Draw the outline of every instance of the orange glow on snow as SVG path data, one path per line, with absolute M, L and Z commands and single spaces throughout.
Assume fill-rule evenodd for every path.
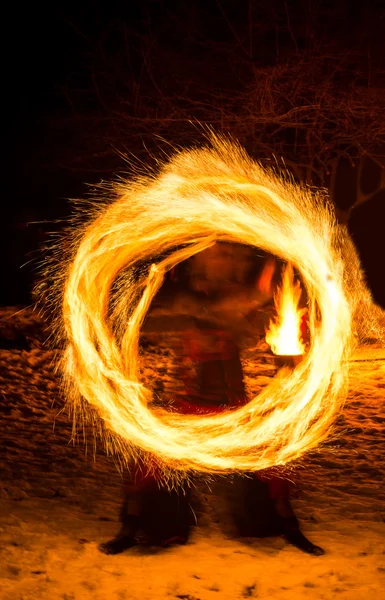
M 149 452 L 164 469 L 165 477 L 176 471 L 182 478 L 190 471 L 212 472 L 253 471 L 289 463 L 324 440 L 344 400 L 348 357 L 357 340 L 355 322 L 375 331 L 376 314 L 351 243 L 343 229 L 336 224 L 333 211 L 320 195 L 285 178 L 281 178 L 252 160 L 234 143 L 213 137 L 212 146 L 176 153 L 160 170 L 158 175 L 141 176 L 134 180 L 122 180 L 100 189 L 107 202 L 95 209 L 96 216 L 85 226 L 74 228 L 73 253 L 65 271 L 56 266 L 64 282 L 62 335 L 67 343 L 64 364 L 66 389 L 80 417 L 88 406 L 94 407 L 111 433 L 112 445 L 127 462 L 140 450 Z M 217 241 L 247 244 L 278 256 L 294 265 L 307 287 L 311 346 L 303 361 L 292 371 L 282 370 L 262 392 L 239 409 L 209 416 L 181 415 L 158 408 L 148 409 L 153 393 L 140 382 L 138 372 L 138 353 L 140 329 L 154 296 L 161 286 L 166 272 L 180 262 L 212 245 Z M 59 247 L 57 254 L 57 266 L 63 258 Z
M 301 338 L 301 320 L 307 309 L 299 309 L 298 307 L 301 296 L 301 286 L 299 281 L 294 281 L 294 273 L 292 265 L 288 264 L 283 273 L 281 286 L 278 289 L 274 299 L 277 316 L 275 320 L 272 320 L 266 333 L 266 341 L 270 346 L 274 354 L 278 355 L 295 356 L 304 354 L 305 350 L 305 346 Z

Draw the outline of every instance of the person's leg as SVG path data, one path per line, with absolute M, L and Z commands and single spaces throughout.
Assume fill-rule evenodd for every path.
M 187 543 L 189 536 L 191 521 L 191 511 L 189 503 L 189 489 L 181 487 L 170 490 L 165 487 L 158 486 L 154 489 L 148 489 L 144 491 L 142 497 L 141 520 L 141 529 L 145 537 L 147 544 L 159 546 L 164 548 L 173 545 L 181 545 Z
M 150 485 L 149 478 L 141 477 L 139 470 L 134 476 L 129 478 L 125 481 L 123 490 L 124 496 L 123 503 L 120 510 L 120 519 L 121 527 L 115 537 L 110 540 L 99 545 L 99 550 L 104 553 L 109 555 L 118 554 L 138 544 L 136 535 L 140 526 L 141 500 L 142 489 L 144 484 Z
M 324 554 L 324 550 L 310 542 L 302 532 L 298 521 L 290 502 L 290 482 L 285 478 L 273 475 L 257 473 L 257 477 L 262 481 L 267 483 L 269 496 L 273 502 L 278 516 L 281 533 L 287 541 L 299 549 L 307 553 L 318 556 Z
M 188 541 L 190 526 L 189 489 L 169 490 L 159 484 L 160 475 L 155 472 L 144 474 L 138 470 L 133 478 L 126 483 L 124 491 L 124 499 L 120 514 L 121 528 L 115 537 L 108 541 L 99 545 L 99 550 L 106 554 L 118 554 L 138 543 L 137 536 L 139 529 L 148 544 L 166 547 L 177 544 L 184 544 Z
M 245 405 L 247 402 L 247 397 L 244 383 L 242 366 L 239 354 L 239 349 L 234 343 L 233 348 L 233 355 L 223 361 L 224 377 L 226 388 L 226 393 L 228 400 L 228 407 L 235 408 Z

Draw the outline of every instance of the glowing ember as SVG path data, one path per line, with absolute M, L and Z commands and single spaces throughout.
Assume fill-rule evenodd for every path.
M 276 319 L 270 323 L 266 336 L 266 341 L 276 355 L 284 355 L 289 356 L 302 355 L 305 351 L 305 346 L 301 338 L 301 320 L 307 309 L 300 310 L 298 307 L 301 296 L 301 286 L 298 280 L 294 282 L 294 273 L 292 265 L 288 264 L 285 269 L 282 278 L 282 284 L 278 289 L 274 299 L 277 313 Z
M 335 223 L 332 211 L 323 197 L 276 175 L 251 160 L 238 145 L 214 138 L 212 147 L 177 153 L 161 170 L 158 176 L 142 177 L 135 181 L 120 181 L 103 190 L 109 205 L 97 208 L 97 215 L 88 225 L 73 232 L 73 254 L 64 272 L 62 265 L 62 248 L 58 247 L 55 276 L 62 281 L 64 326 L 62 330 L 67 342 L 64 365 L 67 390 L 79 415 L 87 405 L 95 408 L 111 433 L 113 447 L 128 461 L 139 449 L 151 453 L 164 468 L 165 478 L 172 468 L 178 470 L 182 478 L 188 470 L 211 472 L 260 470 L 291 461 L 317 445 L 329 432 L 331 423 L 343 400 L 347 358 L 355 341 L 352 317 L 372 331 L 378 330 L 375 311 L 363 279 L 358 260 L 347 235 Z M 307 356 L 293 372 L 279 376 L 245 407 L 213 416 L 179 415 L 158 408 L 149 411 L 147 404 L 153 394 L 140 383 L 138 376 L 138 352 L 140 328 L 152 299 L 162 283 L 165 272 L 181 261 L 212 245 L 217 240 L 247 244 L 277 255 L 295 266 L 306 285 L 309 301 L 309 324 L 312 343 Z M 320 320 L 315 328 L 315 305 Z

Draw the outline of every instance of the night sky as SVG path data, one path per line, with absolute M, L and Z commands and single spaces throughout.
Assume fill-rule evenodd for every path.
M 3 305 L 30 303 L 32 288 L 41 254 L 39 248 L 48 242 L 49 232 L 60 230 L 61 224 L 54 221 L 67 218 L 71 209 L 67 198 L 85 196 L 89 185 L 125 169 L 118 152 L 127 152 L 150 164 L 171 143 L 183 146 L 201 140 L 197 120 L 239 137 L 237 128 L 226 122 L 223 128 L 217 111 L 204 108 L 216 97 L 226 105 L 249 85 L 254 68 L 267 68 L 307 51 L 317 44 L 332 55 L 340 47 L 346 48 L 380 92 L 378 101 L 384 103 L 383 48 L 385 21 L 382 3 L 368 2 L 357 10 L 348 2 L 285 2 L 194 0 L 190 2 L 136 0 L 131 2 L 67 3 L 16 5 L 8 6 L 3 17 L 5 53 L 3 128 L 5 132 L 5 189 L 2 206 L 3 280 L 6 284 L 0 300 Z M 385 287 L 382 281 L 384 203 L 368 203 L 353 214 L 350 227 L 358 247 L 376 300 L 385 307 Z M 251 154 L 258 158 L 258 151 L 247 136 L 240 140 Z M 168 119 L 171 113 L 178 118 Z

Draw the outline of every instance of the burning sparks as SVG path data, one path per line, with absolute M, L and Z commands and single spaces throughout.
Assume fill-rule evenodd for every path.
M 281 287 L 279 287 L 275 297 L 275 305 L 277 313 L 276 320 L 270 323 L 266 336 L 266 340 L 275 354 L 288 356 L 301 355 L 305 353 L 305 345 L 301 338 L 301 322 L 306 310 L 298 308 L 301 296 L 301 286 L 298 280 L 294 282 L 294 273 L 292 265 L 288 264 L 285 269 L 283 274 Z
M 176 470 L 181 475 L 190 470 L 206 472 L 251 471 L 287 463 L 324 440 L 343 401 L 346 378 L 346 360 L 355 341 L 352 319 L 362 322 L 365 316 L 368 331 L 376 329 L 373 305 L 364 284 L 358 261 L 347 236 L 335 223 L 332 211 L 323 197 L 276 175 L 254 162 L 235 144 L 215 138 L 212 147 L 181 152 L 164 165 L 158 176 L 115 183 L 105 194 L 113 198 L 88 225 L 74 234 L 74 254 L 64 274 L 63 317 L 67 350 L 65 354 L 65 375 L 75 406 L 82 406 L 79 397 L 96 410 L 112 435 L 115 447 L 127 461 L 140 449 L 152 454 L 166 473 Z M 161 286 L 166 272 L 178 263 L 212 245 L 216 240 L 248 244 L 274 254 L 293 264 L 300 274 L 308 295 L 311 345 L 306 357 L 292 373 L 278 375 L 261 394 L 239 409 L 212 416 L 180 415 L 159 408 L 148 410 L 153 393 L 140 383 L 138 373 L 138 350 L 140 329 L 154 295 Z

